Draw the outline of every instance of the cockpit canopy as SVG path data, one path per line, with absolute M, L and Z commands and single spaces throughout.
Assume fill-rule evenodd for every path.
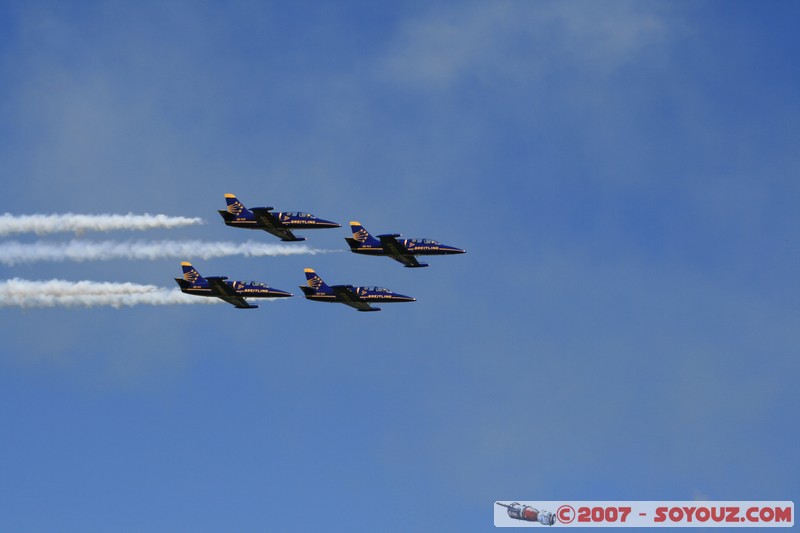
M 249 285 L 261 288 L 269 288 L 268 285 L 265 284 L 257 281 L 250 281 L 245 283 L 248 285 Z
M 298 212 L 288 212 L 286 214 L 292 217 L 297 218 L 315 218 L 310 213 Z
M 440 244 L 439 242 L 434 240 L 428 239 L 410 239 L 410 242 L 420 245 L 436 245 Z
M 389 289 L 381 287 L 363 287 L 362 289 L 369 292 L 392 293 Z

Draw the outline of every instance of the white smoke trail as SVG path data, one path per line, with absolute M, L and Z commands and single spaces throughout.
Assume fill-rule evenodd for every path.
M 131 213 L 124 215 L 113 214 L 85 215 L 69 213 L 61 214 L 14 215 L 9 213 L 0 215 L 0 236 L 23 233 L 48 234 L 52 233 L 98 231 L 131 230 L 144 230 L 160 228 L 173 228 L 185 226 L 202 224 L 203 220 L 199 218 L 174 217 L 161 214 L 157 215 L 135 215 Z
M 212 304 L 221 302 L 218 298 L 195 297 L 183 293 L 176 289 L 168 289 L 155 286 L 138 284 L 83 281 L 74 282 L 62 280 L 33 281 L 15 278 L 0 282 L 0 307 L 9 307 L 13 306 L 26 308 L 39 307 L 80 307 L 111 306 L 116 308 L 138 305 Z
M 12 241 L 0 243 L 0 263 L 11 266 L 22 263 L 45 261 L 81 261 L 127 259 L 145 259 L 152 260 L 164 258 L 205 259 L 238 255 L 246 257 L 279 256 L 305 254 L 331 253 L 339 250 L 326 250 L 314 249 L 304 245 L 286 245 L 247 241 L 243 243 L 191 241 L 88 241 L 73 240 L 68 242 L 56 243 L 39 242 L 23 243 Z

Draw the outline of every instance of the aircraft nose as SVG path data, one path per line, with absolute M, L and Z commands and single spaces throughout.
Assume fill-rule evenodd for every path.
M 273 294 L 277 297 L 293 297 L 293 294 L 285 291 L 279 290 L 275 290 Z
M 338 228 L 342 227 L 341 224 L 335 223 L 335 222 L 322 219 L 318 219 L 316 225 L 318 226 L 322 226 L 326 228 Z

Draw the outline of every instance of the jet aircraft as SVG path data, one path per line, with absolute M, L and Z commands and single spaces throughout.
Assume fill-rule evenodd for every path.
M 353 238 L 345 238 L 349 245 L 352 252 L 359 254 L 380 256 L 381 255 L 388 256 L 409 268 L 426 267 L 430 265 L 418 262 L 415 255 L 445 255 L 466 253 L 465 250 L 441 244 L 437 241 L 428 239 L 398 239 L 401 234 L 386 234 L 373 237 L 359 222 L 351 221 L 350 225 L 353 234 Z
M 342 303 L 363 312 L 374 311 L 380 311 L 380 307 L 371 307 L 370 302 L 414 302 L 415 298 L 396 293 L 382 287 L 364 287 L 348 285 L 338 285 L 328 286 L 316 273 L 313 269 L 306 268 L 305 273 L 307 280 L 307 286 L 300 286 L 307 299 L 316 301 L 336 303 Z
M 188 262 L 182 262 L 183 278 L 175 278 L 182 292 L 194 295 L 216 297 L 239 308 L 253 309 L 259 306 L 249 304 L 244 298 L 261 298 L 292 297 L 291 293 L 269 287 L 262 283 L 254 281 L 245 282 L 241 281 L 228 281 L 226 276 L 202 277 L 196 269 Z
M 291 230 L 298 229 L 339 228 L 340 224 L 319 218 L 308 213 L 298 212 L 272 212 L 274 207 L 257 207 L 248 209 L 232 194 L 225 194 L 227 209 L 218 211 L 228 226 L 252 229 L 264 230 L 278 237 L 284 241 L 305 241 L 305 237 L 296 237 Z

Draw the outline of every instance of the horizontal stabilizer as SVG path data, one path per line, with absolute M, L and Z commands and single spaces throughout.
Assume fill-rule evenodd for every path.
M 230 213 L 226 210 L 218 210 L 218 212 L 227 223 L 236 219 L 236 216 Z

